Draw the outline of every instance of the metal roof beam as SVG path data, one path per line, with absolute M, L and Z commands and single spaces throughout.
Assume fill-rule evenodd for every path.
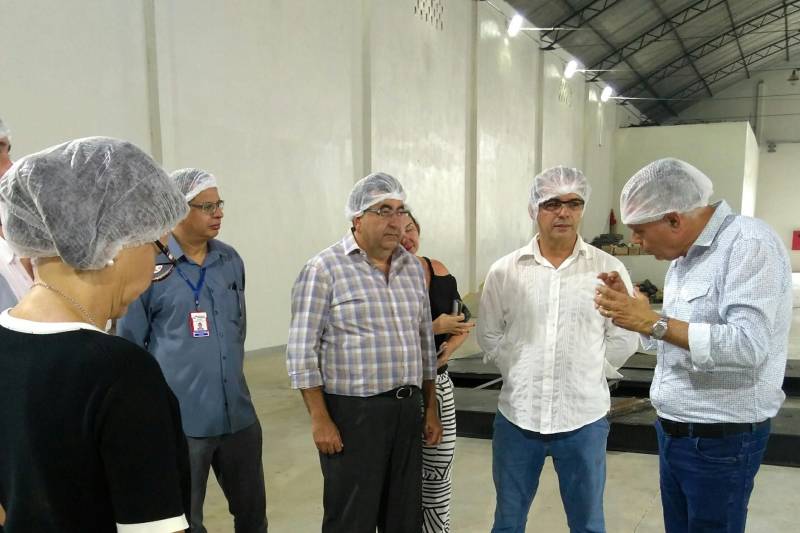
M 636 76 L 640 83 L 656 98 L 660 98 L 660 96 L 642 75 L 629 63 L 625 61 Z M 604 34 L 594 27 L 590 22 L 586 22 L 585 26 L 592 30 L 609 48 L 613 48 L 612 44 Z M 659 100 L 659 104 L 670 114 L 677 117 L 677 112 L 667 103 Z M 562 2 L 572 9 L 569 0 L 562 0 Z
M 786 45 L 785 49 L 787 62 L 790 61 L 790 55 L 789 36 L 788 21 L 788 17 L 786 1 L 783 0 L 784 16 L 785 37 Z
M 665 21 L 671 28 L 684 55 L 688 54 L 685 44 L 676 27 L 672 23 L 656 0 L 651 0 Z M 690 65 L 698 79 L 704 83 L 707 92 L 709 96 L 713 96 L 710 87 L 705 82 L 704 78 L 698 69 L 694 61 L 690 58 Z M 725 0 L 726 6 L 728 0 Z
M 736 28 L 734 19 L 730 5 L 729 0 L 725 0 L 725 5 L 729 18 L 731 24 L 732 32 L 735 37 L 736 42 L 739 53 L 743 63 L 745 65 L 744 67 L 748 80 L 750 77 L 750 73 L 747 68 L 745 59 L 738 33 L 736 32 Z M 784 4 L 784 13 L 785 11 L 785 2 Z
M 670 77 L 676 72 L 689 65 L 689 59 L 696 60 L 717 50 L 733 42 L 739 38 L 785 18 L 783 6 L 779 5 L 772 10 L 753 17 L 699 45 L 687 53 L 659 66 L 646 76 L 654 84 Z M 621 88 L 620 92 L 632 96 L 639 94 L 644 90 L 644 86 L 637 82 Z M 794 0 L 787 3 L 786 17 L 800 11 L 800 0 Z
M 572 10 L 569 15 L 552 26 L 558 28 L 567 28 L 576 29 L 581 27 L 613 6 L 623 0 L 596 0 L 576 10 Z M 542 33 L 542 39 L 547 39 L 551 40 L 550 46 L 557 44 L 560 40 L 571 32 L 556 29 Z
M 711 10 L 722 4 L 726 0 L 699 0 L 660 23 L 640 34 L 588 68 L 592 70 L 608 70 L 618 65 L 630 56 L 643 49 L 672 31 L 674 27 L 678 27 Z M 592 81 L 596 80 L 598 76 L 594 76 Z
M 772 43 L 744 56 L 744 60 L 738 59 L 726 65 L 707 75 L 706 79 L 709 84 L 715 83 L 744 69 L 745 66 L 752 66 L 776 54 L 783 52 L 786 47 L 800 43 L 800 34 L 795 34 L 790 36 L 787 41 L 784 37 Z M 690 99 L 703 90 L 703 85 L 699 82 L 694 82 L 671 94 L 667 99 Z M 642 112 L 646 114 L 649 111 L 655 109 L 657 104 L 649 107 Z

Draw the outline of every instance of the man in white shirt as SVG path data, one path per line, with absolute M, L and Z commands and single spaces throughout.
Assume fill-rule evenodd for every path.
M 690 531 L 744 532 L 748 502 L 770 433 L 770 419 L 776 415 L 786 396 L 782 390 L 792 315 L 791 269 L 787 250 L 779 236 L 763 221 L 735 214 L 724 200 L 708 205 L 714 188 L 710 179 L 695 167 L 676 159 L 660 159 L 644 167 L 629 180 L 621 194 L 621 219 L 632 231 L 632 239 L 657 258 L 672 260 L 665 281 L 663 314 L 653 313 L 643 296 L 631 297 L 609 275 L 606 287 L 599 287 L 596 299 L 601 315 L 632 331 L 640 333 L 647 348 L 657 349 L 657 364 L 649 395 L 659 417 L 656 423 L 660 458 L 660 486 L 666 532 L 671 533 Z
M 0 119 L 0 177 L 2 177 L 8 169 L 12 166 L 12 162 L 10 158 L 11 144 L 11 133 L 9 128 L 3 123 L 2 119 Z
M 555 167 L 536 176 L 530 193 L 529 213 L 540 229 L 528 245 L 498 260 L 488 272 L 481 299 L 478 339 L 487 359 L 495 362 L 504 378 L 494 425 L 493 450 L 493 474 L 497 497 L 493 532 L 524 532 L 528 511 L 533 500 L 545 458 L 552 455 L 571 532 L 605 532 L 603 506 L 606 443 L 609 427 L 606 417 L 610 402 L 606 376 L 620 376 L 616 371 L 638 347 L 637 335 L 617 327 L 596 312 L 593 299 L 600 272 L 617 270 L 629 291 L 633 289 L 628 275 L 620 261 L 583 241 L 577 232 L 590 189 L 584 174 L 575 168 Z
M 28 260 L 21 260 L 13 251 L 5 240 L 2 225 L 0 225 L 0 279 L 0 311 L 14 306 L 17 302 L 30 288 L 33 282 L 32 277 L 32 269 Z M 0 119 L 0 179 L 13 164 L 9 155 L 11 147 L 11 133 L 7 126 Z
M 32 272 L 28 270 L 22 260 L 17 256 L 3 237 L 2 225 L 0 225 L 0 311 L 14 306 L 30 288 L 33 282 L 32 276 Z M 28 261 L 26 265 L 31 265 Z

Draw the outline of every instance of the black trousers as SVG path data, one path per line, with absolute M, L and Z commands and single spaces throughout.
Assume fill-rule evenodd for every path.
M 341 435 L 344 447 L 341 453 L 330 455 L 320 454 L 321 469 L 324 479 L 324 512 L 322 533 L 375 533 L 376 529 L 381 533 L 420 533 L 422 526 L 421 481 L 422 477 L 422 439 L 424 412 L 421 390 L 415 388 L 412 396 L 401 400 L 392 396 L 354 397 L 325 394 L 325 399 L 329 412 Z
M 201 438 L 187 438 L 191 470 L 192 484 L 190 526 L 191 533 L 207 533 L 203 523 L 203 508 L 209 472 L 212 468 L 228 502 L 228 507 L 235 520 L 233 530 L 237 533 L 267 533 L 265 484 L 262 460 L 262 432 L 258 419 L 254 424 L 235 433 L 217 437 Z

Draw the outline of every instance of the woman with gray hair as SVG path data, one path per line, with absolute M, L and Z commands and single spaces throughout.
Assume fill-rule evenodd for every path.
M 0 184 L 0 213 L 7 240 L 20 256 L 35 258 L 35 284 L 16 306 L 0 315 L 0 389 L 0 530 L 7 532 L 172 532 L 187 529 L 188 461 L 178 407 L 155 360 L 147 352 L 126 340 L 103 333 L 107 320 L 123 316 L 127 306 L 154 281 L 165 278 L 173 264 L 154 265 L 160 251 L 171 257 L 159 238 L 186 215 L 186 203 L 177 188 L 151 158 L 129 142 L 97 137 L 68 142 L 18 160 Z

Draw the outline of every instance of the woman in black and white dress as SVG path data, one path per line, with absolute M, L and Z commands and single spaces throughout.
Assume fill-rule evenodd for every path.
M 456 420 L 452 381 L 447 372 L 447 362 L 456 349 L 465 341 L 474 323 L 465 322 L 465 314 L 452 314 L 454 300 L 460 302 L 456 279 L 441 262 L 421 256 L 417 256 L 424 269 L 429 294 L 437 354 L 437 369 L 436 390 L 443 435 L 440 444 L 433 446 L 423 446 L 423 476 L 422 493 L 424 533 L 441 533 L 450 531 L 451 474 L 456 438 Z M 419 248 L 420 225 L 411 214 L 404 230 L 402 245 L 415 256 Z

